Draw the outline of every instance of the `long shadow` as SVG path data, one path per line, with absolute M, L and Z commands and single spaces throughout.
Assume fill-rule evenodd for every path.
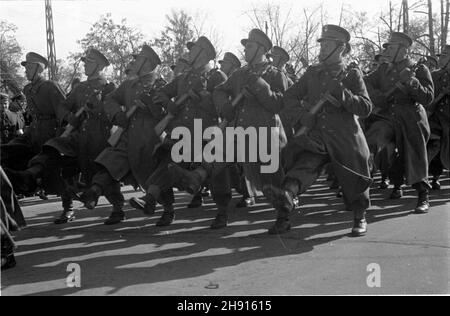
M 19 264 L 16 268 L 2 273 L 2 290 L 5 295 L 10 286 L 59 279 L 63 280 L 67 276 L 66 267 L 69 262 L 76 262 L 81 265 L 83 273 L 82 290 L 106 287 L 111 289 L 107 294 L 115 294 L 125 287 L 205 276 L 221 268 L 234 266 L 247 262 L 310 252 L 319 245 L 346 238 L 352 222 L 352 213 L 338 210 L 342 204 L 341 199 L 333 197 L 334 191 L 328 191 L 330 196 L 324 204 L 315 199 L 314 191 L 308 192 L 298 213 L 292 215 L 293 231 L 281 236 L 268 236 L 266 230 L 274 220 L 275 214 L 269 204 L 259 204 L 251 208 L 235 210 L 230 213 L 230 226 L 220 231 L 209 230 L 208 226 L 215 215 L 213 203 L 207 198 L 207 208 L 194 210 L 182 209 L 178 210 L 176 220 L 171 226 L 161 229 L 153 226 L 160 214 L 160 210 L 153 216 L 147 219 L 138 212 L 132 211 L 127 212 L 129 220 L 115 227 L 102 226 L 103 217 L 109 215 L 109 205 L 102 205 L 95 211 L 78 211 L 78 222 L 60 226 L 49 226 L 44 229 L 38 226 L 20 233 L 19 241 L 31 238 L 57 237 L 58 239 L 37 244 L 21 244 L 17 257 Z M 385 192 L 373 190 L 373 196 L 382 200 L 376 200 L 375 207 L 382 208 L 368 211 L 368 224 L 390 219 L 408 216 L 417 199 L 412 195 L 399 200 L 384 200 Z M 432 207 L 449 202 L 441 197 L 450 195 L 450 188 L 431 194 Z M 60 295 L 75 294 L 77 290 L 67 288 L 38 292 L 34 295 Z M 49 221 L 38 218 L 55 216 L 55 212 L 39 213 L 33 224 L 42 225 Z M 181 206 L 188 202 L 189 197 L 184 195 L 176 201 Z M 22 283 L 18 282 L 16 276 L 25 275 L 27 280 Z M 442 185 L 448 185 L 450 179 L 446 178 Z M 60 270 L 60 276 L 54 276 Z M 159 293 L 141 293 L 157 295 Z M 149 249 L 142 249 L 143 245 Z

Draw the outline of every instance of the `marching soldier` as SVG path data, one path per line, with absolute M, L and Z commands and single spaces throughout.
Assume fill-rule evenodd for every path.
M 365 79 L 367 84 L 372 90 L 372 99 L 379 109 L 378 114 L 379 119 L 371 126 L 366 135 L 371 153 L 375 156 L 389 144 L 393 142 L 400 153 L 393 163 L 390 172 L 394 188 L 390 198 L 400 198 L 402 194 L 401 186 L 406 175 L 406 183 L 413 186 L 416 190 L 418 195 L 418 201 L 415 213 L 425 213 L 429 210 L 428 192 L 429 188 L 428 179 L 428 163 L 426 145 L 430 135 L 430 130 L 426 112 L 424 108 L 433 101 L 433 84 L 430 72 L 426 66 L 420 64 L 416 67 L 407 55 L 408 50 L 412 44 L 412 39 L 404 33 L 394 32 L 391 36 L 389 42 L 383 45 L 386 49 L 384 54 L 389 60 L 390 64 L 383 64 L 374 72 L 368 75 Z
M 232 73 L 241 67 L 241 63 L 239 59 L 234 54 L 230 52 L 225 52 L 223 59 L 218 61 L 220 65 L 220 69 L 215 68 L 210 72 L 208 81 L 207 86 L 207 90 L 212 94 L 217 84 L 221 83 L 225 80 L 227 80 Z M 201 206 L 203 202 L 203 197 L 202 199 L 203 192 L 199 191 L 198 193 L 194 195 L 191 202 L 189 203 L 188 208 L 197 208 Z M 235 177 L 235 181 L 240 188 L 245 181 L 239 174 L 239 168 L 237 165 L 230 168 L 231 177 Z M 248 192 L 244 192 L 244 199 L 237 204 L 243 206 L 245 206 L 241 204 L 246 204 L 247 199 L 251 199 L 249 196 Z M 254 198 L 253 201 L 254 204 Z
M 367 230 L 365 211 L 370 206 L 369 189 L 371 182 L 369 170 L 369 150 L 357 117 L 367 117 L 373 108 L 359 69 L 353 68 L 347 71 L 342 59 L 350 50 L 350 34 L 343 28 L 333 25 L 325 25 L 319 38 L 320 46 L 319 64 L 310 66 L 300 80 L 285 93 L 285 104 L 284 117 L 288 117 L 289 124 L 296 127 L 299 123 L 302 128 L 290 142 L 289 146 L 284 149 L 287 173 L 282 186 L 269 185 L 264 188 L 265 194 L 273 204 L 278 213 L 276 224 L 269 230 L 269 234 L 286 233 L 290 228 L 289 214 L 294 210 L 294 198 L 308 189 L 320 175 L 323 168 L 330 162 L 342 189 L 347 210 L 354 211 L 354 224 L 351 233 L 356 236 L 364 235 Z
M 428 157 L 430 164 L 429 169 L 430 173 L 433 177 L 432 182 L 432 188 L 439 191 L 440 187 L 439 178 L 443 171 L 443 167 L 450 169 L 450 108 L 450 45 L 446 45 L 443 49 L 439 58 L 439 69 L 432 73 L 432 76 L 435 88 L 435 100 L 432 105 L 428 108 L 429 114 L 429 121 L 431 132 L 430 140 L 427 145 Z
M 164 211 L 156 226 L 169 226 L 174 220 L 173 196 L 168 200 L 164 192 L 175 187 L 186 189 L 168 168 L 176 166 L 183 170 L 191 167 L 191 163 L 185 162 L 172 165 L 171 149 L 175 141 L 170 138 L 172 130 L 178 127 L 188 128 L 192 136 L 192 145 L 194 134 L 194 119 L 201 119 L 203 129 L 218 124 L 217 113 L 213 105 L 208 85 L 213 88 L 226 80 L 226 76 L 221 72 L 217 72 L 220 76 L 216 76 L 214 83 L 208 76 L 210 70 L 209 63 L 216 58 L 215 48 L 206 37 L 200 36 L 197 41 L 188 43 L 190 69 L 179 76 L 161 90 L 156 99 L 163 103 L 173 118 L 166 128 L 167 135 L 160 153 L 160 161 L 156 169 L 147 180 L 146 195 L 141 198 L 132 198 L 129 203 L 137 209 L 142 209 L 146 215 L 155 212 L 156 202 L 161 201 Z M 178 104 L 170 99 L 176 98 L 180 99 L 184 96 L 189 96 L 185 102 Z M 192 162 L 196 153 L 192 152 Z
M 132 73 L 138 77 L 134 79 L 125 81 L 113 92 L 108 95 L 105 101 L 104 108 L 109 119 L 112 123 L 120 128 L 113 136 L 118 137 L 117 143 L 104 149 L 96 159 L 95 162 L 100 165 L 100 170 L 93 176 L 91 187 L 80 196 L 87 209 L 92 209 L 96 206 L 99 196 L 104 195 L 113 206 L 112 212 L 105 224 L 110 225 L 118 224 L 126 218 L 123 210 L 124 198 L 120 190 L 120 181 L 138 186 L 143 186 L 155 163 L 152 156 L 155 145 L 159 142 L 159 138 L 154 131 L 154 127 L 162 117 L 162 108 L 152 101 L 155 91 L 156 76 L 153 71 L 161 62 L 160 58 L 150 46 L 144 45 L 138 55 L 134 55 L 135 60 L 131 65 Z M 121 107 L 125 107 L 126 112 L 122 111 Z
M 45 143 L 41 153 L 30 160 L 30 168 L 20 173 L 22 180 L 32 191 L 36 184 L 36 180 L 42 177 L 44 170 L 62 168 L 63 186 L 61 195 L 63 211 L 59 218 L 55 220 L 55 224 L 62 224 L 74 220 L 75 216 L 72 206 L 72 194 L 78 192 L 74 179 L 80 170 L 83 178 L 83 183 L 89 185 L 93 176 L 98 170 L 98 166 L 93 162 L 102 150 L 107 147 L 107 140 L 112 126 L 106 115 L 103 104 L 105 97 L 115 89 L 114 83 L 108 83 L 101 73 L 110 64 L 108 60 L 102 53 L 95 49 L 91 49 L 81 59 L 84 63 L 85 73 L 88 79 L 76 85 L 62 105 L 71 113 L 68 117 L 68 125 L 65 133 L 59 137 L 54 138 Z
M 25 86 L 24 91 L 27 101 L 27 109 L 32 118 L 32 121 L 29 127 L 22 136 L 15 139 L 9 143 L 2 146 L 2 166 L 12 169 L 21 170 L 25 169 L 28 162 L 32 157 L 40 152 L 43 144 L 50 139 L 56 136 L 62 123 L 69 112 L 61 105 L 65 98 L 65 94 L 55 82 L 44 79 L 42 74 L 48 65 L 48 61 L 40 55 L 31 51 L 26 56 L 26 60 L 20 64 L 25 67 L 25 74 L 30 83 Z M 18 193 L 24 188 L 15 188 Z M 11 180 L 14 186 L 14 181 L 12 176 Z M 7 173 L 11 170 L 5 169 Z
M 249 34 L 248 38 L 242 40 L 241 44 L 245 47 L 245 58 L 247 65 L 235 71 L 225 83 L 216 87 L 214 94 L 214 103 L 219 110 L 219 115 L 231 125 L 245 129 L 249 127 L 269 129 L 281 126 L 278 116 L 274 113 L 279 113 L 283 105 L 282 100 L 283 94 L 287 88 L 287 81 L 285 75 L 267 62 L 266 55 L 272 47 L 272 42 L 265 33 L 258 29 L 252 29 Z M 185 186 L 190 188 L 190 192 L 196 192 L 200 189 L 200 185 L 209 177 L 213 180 L 212 188 L 214 200 L 218 207 L 218 212 L 211 226 L 212 230 L 227 227 L 228 219 L 228 212 L 231 200 L 231 191 L 228 174 L 223 172 L 229 164 L 225 163 L 203 163 L 201 166 L 190 172 L 179 169 L 175 169 Z M 272 173 L 261 173 L 261 162 L 251 163 L 248 159 L 249 147 L 247 143 L 246 152 L 241 154 L 246 156 L 246 162 L 242 163 L 244 175 L 252 186 L 251 191 L 261 192 L 265 183 L 281 183 L 283 172 L 281 168 Z M 235 98 L 243 92 L 244 97 L 235 108 L 230 98 Z M 213 181 L 220 178 L 220 181 Z M 269 151 L 274 150 L 269 147 Z
M 269 55 L 272 59 L 272 65 L 285 74 L 288 82 L 288 88 L 292 86 L 294 82 L 287 73 L 286 68 L 286 64 L 289 62 L 290 58 L 289 54 L 282 48 L 278 46 L 274 46 L 271 50 L 269 54 Z

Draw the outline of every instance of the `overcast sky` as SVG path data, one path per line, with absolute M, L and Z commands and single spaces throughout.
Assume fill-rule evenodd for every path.
M 88 32 L 90 27 L 100 16 L 109 12 L 116 21 L 126 18 L 129 25 L 139 28 L 143 32 L 147 39 L 157 36 L 165 24 L 165 15 L 170 13 L 171 9 L 183 9 L 192 15 L 199 11 L 208 14 L 208 23 L 213 23 L 218 32 L 223 36 L 223 49 L 232 51 L 239 47 L 239 40 L 245 36 L 250 27 L 249 20 L 245 13 L 255 5 L 265 5 L 267 0 L 143 0 L 52 0 L 55 33 L 56 53 L 58 59 L 67 57 L 70 52 L 79 51 L 80 49 L 76 42 Z M 16 0 L 0 0 L 0 19 L 13 23 L 18 27 L 16 36 L 24 51 L 35 51 L 46 56 L 45 12 L 43 0 L 20 1 Z M 388 8 L 389 0 L 270 0 L 270 4 L 279 4 L 286 8 L 292 8 L 295 15 L 300 14 L 304 7 L 314 8 L 324 3 L 330 17 L 328 23 L 338 23 L 340 9 L 343 3 L 346 7 L 359 11 L 365 11 L 372 15 Z M 439 0 L 433 0 L 435 9 L 439 10 Z M 395 3 L 400 3 L 402 0 L 391 0 Z

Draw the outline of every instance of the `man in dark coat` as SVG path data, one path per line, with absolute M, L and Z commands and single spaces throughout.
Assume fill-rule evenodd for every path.
M 428 157 L 428 161 L 430 162 L 429 171 L 433 177 L 432 182 L 432 188 L 436 190 L 440 189 L 439 178 L 443 172 L 443 168 L 450 169 L 450 94 L 450 45 L 446 45 L 443 49 L 439 57 L 439 69 L 432 73 L 435 90 L 435 102 L 428 108 L 431 133 L 430 139 L 427 145 Z
M 89 210 L 96 206 L 99 195 L 104 194 L 113 206 L 112 214 L 105 224 L 111 225 L 119 223 L 125 219 L 125 215 L 123 211 L 124 198 L 120 191 L 120 181 L 143 187 L 148 176 L 154 168 L 155 164 L 152 156 L 155 146 L 159 141 L 159 137 L 155 134 L 154 127 L 162 117 L 162 109 L 160 105 L 155 104 L 152 100 L 155 90 L 156 76 L 154 72 L 155 68 L 161 64 L 160 58 L 150 46 L 144 45 L 139 54 L 134 56 L 135 60 L 132 65 L 132 73 L 136 74 L 137 78 L 123 82 L 114 92 L 108 95 L 105 101 L 104 108 L 109 120 L 115 125 L 124 130 L 115 146 L 105 148 L 94 161 L 102 167 L 93 178 L 91 187 L 81 195 L 81 199 Z M 120 108 L 125 106 L 125 112 Z M 135 109 L 134 113 L 129 111 Z
M 287 72 L 286 68 L 286 64 L 289 62 L 290 58 L 289 54 L 282 48 L 278 46 L 274 46 L 268 55 L 272 58 L 272 65 L 278 69 L 283 73 L 285 74 L 288 82 L 288 88 L 292 86 L 294 82 L 290 77 Z
M 371 153 L 375 156 L 390 143 L 394 143 L 399 153 L 391 168 L 391 178 L 394 188 L 390 198 L 398 198 L 402 196 L 401 186 L 405 176 L 407 185 L 413 185 L 418 194 L 418 202 L 414 212 L 423 213 L 429 210 L 428 192 L 429 188 L 428 179 L 428 163 L 426 145 L 430 135 L 430 130 L 425 107 L 433 101 L 434 93 L 433 83 L 430 72 L 425 65 L 420 64 L 415 67 L 412 61 L 407 57 L 407 52 L 412 43 L 412 39 L 404 33 L 393 32 L 389 41 L 384 45 L 386 49 L 384 54 L 389 58 L 390 64 L 384 64 L 365 78 L 366 83 L 372 90 L 371 96 L 374 103 L 379 108 L 378 115 L 379 119 L 370 127 L 366 134 Z
M 343 28 L 333 25 L 327 25 L 323 27 L 321 39 L 319 37 L 320 47 L 319 64 L 310 66 L 300 80 L 287 91 L 284 99 L 285 107 L 282 116 L 289 126 L 301 126 L 306 131 L 289 141 L 290 145 L 284 149 L 287 173 L 283 185 L 278 187 L 272 185 L 265 188 L 265 192 L 279 213 L 275 225 L 269 230 L 271 234 L 284 233 L 290 229 L 289 214 L 294 208 L 294 197 L 305 192 L 318 178 L 326 164 L 331 163 L 338 181 L 342 187 L 346 208 L 354 213 L 354 224 L 352 232 L 355 236 L 365 235 L 367 228 L 364 211 L 370 206 L 369 189 L 371 182 L 369 170 L 369 150 L 357 117 L 368 117 L 372 109 L 372 103 L 368 95 L 360 69 L 354 68 L 347 71 L 342 59 L 349 51 L 350 34 Z M 326 94 L 326 101 L 317 113 L 311 112 L 311 107 L 323 99 Z
M 267 62 L 266 55 L 272 47 L 272 42 L 265 33 L 258 29 L 252 29 L 249 34 L 248 38 L 242 40 L 241 44 L 245 47 L 245 57 L 247 65 L 235 71 L 225 83 L 216 87 L 213 97 L 221 118 L 229 123 L 228 126 L 242 129 L 253 128 L 257 130 L 264 129 L 272 136 L 265 140 L 261 135 L 256 135 L 257 139 L 252 139 L 253 144 L 245 144 L 244 152 L 241 152 L 241 146 L 237 146 L 236 154 L 244 158 L 242 164 L 244 175 L 251 185 L 250 191 L 261 192 L 266 183 L 281 183 L 283 175 L 282 169 L 278 168 L 273 173 L 262 173 L 261 168 L 263 164 L 260 159 L 253 163 L 249 159 L 249 153 L 251 145 L 256 145 L 259 149 L 261 142 L 271 142 L 273 137 L 279 138 L 281 134 L 271 135 L 272 128 L 280 127 L 280 121 L 277 114 L 283 106 L 282 97 L 287 88 L 287 81 L 285 75 Z M 184 172 L 180 171 L 179 175 L 184 183 L 194 192 L 198 191 L 200 184 L 208 178 L 222 180 L 212 185 L 213 198 L 218 207 L 218 213 L 211 226 L 212 230 L 227 227 L 231 196 L 230 182 L 227 176 L 221 176 L 230 163 L 212 162 L 214 163 L 204 163 L 192 172 Z M 245 95 L 236 107 L 232 105 L 232 100 L 241 94 Z M 272 152 L 275 148 L 271 148 L 271 144 L 267 144 L 268 152 L 278 156 L 280 152 Z M 224 135 L 225 143 L 234 144 L 234 140 L 227 139 Z M 277 130 L 282 132 L 282 127 Z
M 164 211 L 156 226 L 169 226 L 174 219 L 173 197 L 168 200 L 166 192 L 174 187 L 185 189 L 169 169 L 173 160 L 171 156 L 171 150 L 176 141 L 171 138 L 173 129 L 186 128 L 190 132 L 192 145 L 195 136 L 194 120 L 201 120 L 203 130 L 218 123 L 216 110 L 212 103 L 211 94 L 207 86 L 214 87 L 226 80 L 226 76 L 221 72 L 211 81 L 208 75 L 211 69 L 208 63 L 216 57 L 215 48 L 207 37 L 201 36 L 194 42 L 186 43 L 189 50 L 189 59 L 190 69 L 179 76 L 159 91 L 156 99 L 162 103 L 173 117 L 166 129 L 167 135 L 158 154 L 160 160 L 156 169 L 148 178 L 146 182 L 146 195 L 141 198 L 132 198 L 129 203 L 137 209 L 142 209 L 146 215 L 154 212 L 157 200 L 163 205 Z M 191 167 L 191 162 L 182 162 L 173 165 L 183 169 Z M 183 104 L 177 105 L 172 99 L 178 99 L 183 96 L 190 96 Z M 192 149 L 190 160 L 193 163 L 195 154 Z
M 48 65 L 47 59 L 38 54 L 31 52 L 26 55 L 26 61 L 21 63 L 25 68 L 26 77 L 31 82 L 25 86 L 24 91 L 27 101 L 27 110 L 32 118 L 31 124 L 26 130 L 23 135 L 2 146 L 1 164 L 5 167 L 5 172 L 9 175 L 17 193 L 22 193 L 24 188 L 16 187 L 14 177 L 9 174 L 10 169 L 21 170 L 25 169 L 30 159 L 41 151 L 43 144 L 57 135 L 62 124 L 69 111 L 61 105 L 65 98 L 65 94 L 55 82 L 43 79 L 42 73 Z
M 212 94 L 216 86 L 217 85 L 227 80 L 232 73 L 241 67 L 241 63 L 237 56 L 230 52 L 225 52 L 223 59 L 218 61 L 220 65 L 220 69 L 216 68 L 210 71 L 208 82 L 207 85 L 207 90 Z M 245 184 L 245 179 L 242 178 L 239 173 L 239 168 L 237 165 L 230 168 L 229 172 L 231 177 L 235 177 L 232 179 L 241 186 L 243 181 Z M 201 206 L 203 201 L 202 196 L 204 192 L 200 191 L 196 194 L 195 194 L 191 202 L 188 206 L 188 208 L 196 208 Z M 242 204 L 246 205 L 247 199 L 251 199 L 245 191 L 243 200 L 237 204 Z M 211 106 L 215 106 L 212 103 Z
M 98 50 L 90 49 L 82 59 L 84 64 L 87 81 L 80 82 L 68 96 L 63 105 L 70 113 L 67 120 L 69 124 L 66 128 L 67 132 L 60 136 L 49 140 L 44 145 L 41 153 L 30 160 L 30 168 L 21 173 L 24 182 L 31 186 L 36 186 L 36 179 L 41 178 L 45 169 L 53 169 L 62 168 L 63 186 L 61 194 L 63 211 L 60 217 L 55 220 L 55 224 L 62 224 L 76 219 L 72 207 L 72 198 L 71 190 L 78 191 L 74 178 L 80 170 L 84 184 L 90 185 L 93 175 L 99 170 L 94 161 L 101 151 L 108 146 L 107 140 L 112 126 L 105 113 L 103 103 L 106 96 L 113 91 L 115 87 L 113 83 L 108 83 L 101 73 L 110 63 L 107 58 Z
M 0 116 L 1 114 L 0 123 L 0 144 L 5 144 L 12 140 L 23 133 L 24 124 L 25 124 L 23 115 L 21 111 L 11 111 L 9 101 L 9 95 L 1 93 L 0 96 Z

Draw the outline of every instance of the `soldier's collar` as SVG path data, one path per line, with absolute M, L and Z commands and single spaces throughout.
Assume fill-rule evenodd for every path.
M 211 66 L 208 64 L 205 65 L 199 68 L 191 68 L 189 71 L 190 73 L 199 74 L 201 75 L 209 73 L 211 70 Z

